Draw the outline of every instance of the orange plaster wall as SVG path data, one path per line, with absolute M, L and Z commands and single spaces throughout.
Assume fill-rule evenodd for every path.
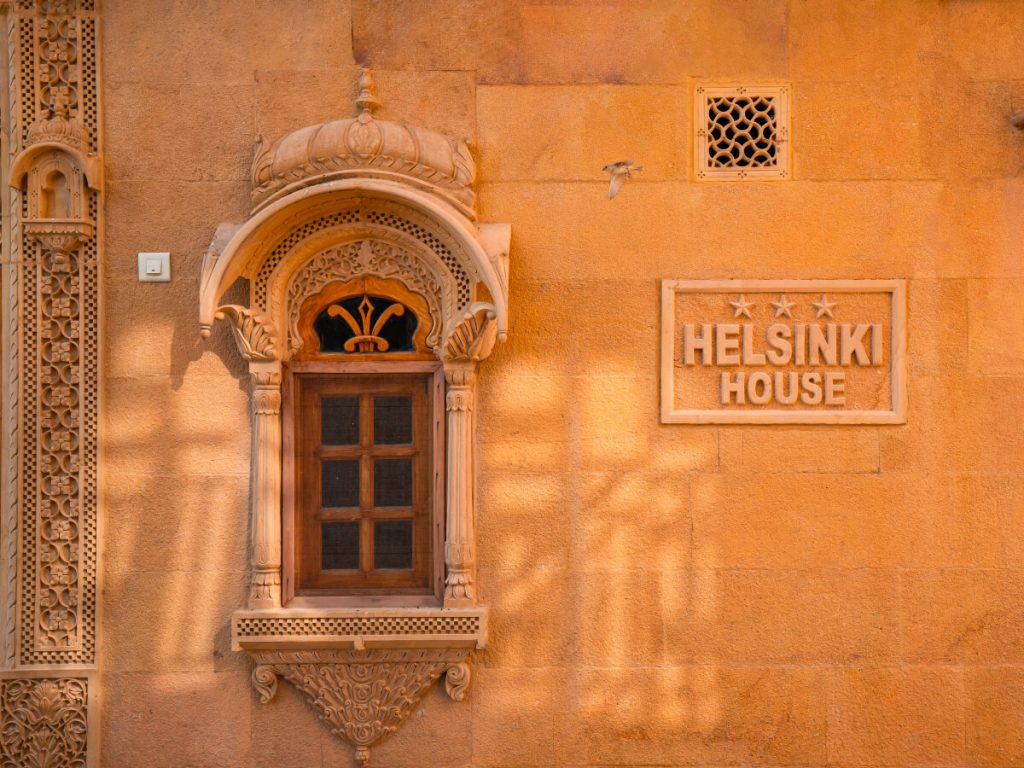
M 472 139 L 478 160 L 481 219 L 512 223 L 511 337 L 481 368 L 478 529 L 480 590 L 493 611 L 490 647 L 477 663 L 471 696 L 459 705 L 432 691 L 401 731 L 374 751 L 377 766 L 406 767 L 763 765 L 840 766 L 1018 766 L 1024 763 L 1024 412 L 1024 136 L 1011 130 L 1007 118 L 1024 107 L 1024 5 L 1004 0 L 669 0 L 547 3 L 540 0 L 105 0 L 102 16 L 106 170 L 105 499 L 101 655 L 103 768 L 338 768 L 351 765 L 351 750 L 322 726 L 289 684 L 270 705 L 260 705 L 248 682 L 249 660 L 229 650 L 229 613 L 245 601 L 249 439 L 247 378 L 223 323 L 202 343 L 197 328 L 198 275 L 216 224 L 246 218 L 253 140 L 351 113 L 357 63 L 374 67 L 385 116 Z M 909 415 L 903 426 L 661 426 L 658 417 L 658 278 L 677 278 L 907 278 L 909 291 Z M 690 182 L 691 79 L 792 82 L 794 179 L 770 184 Z M 172 283 L 138 284 L 134 254 L 151 250 L 172 252 Z M 610 203 L 601 166 L 624 158 L 645 166 Z

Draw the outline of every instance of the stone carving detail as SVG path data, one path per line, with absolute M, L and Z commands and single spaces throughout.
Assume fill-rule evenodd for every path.
M 477 365 L 508 332 L 508 225 L 475 222 L 472 162 L 460 141 L 374 118 L 376 99 L 367 72 L 361 78 L 356 117 L 301 129 L 273 144 L 260 140 L 252 166 L 255 209 L 243 225 L 221 225 L 204 261 L 200 282 L 199 328 L 207 337 L 216 317 L 230 319 L 253 378 L 253 424 L 250 591 L 248 605 L 232 615 L 233 648 L 249 653 L 256 663 L 252 681 L 262 701 L 270 701 L 282 676 L 302 690 L 334 731 L 354 745 L 359 763 L 366 763 L 372 746 L 399 727 L 428 688 L 444 676 L 446 692 L 456 701 L 466 697 L 470 680 L 469 653 L 486 646 L 488 609 L 476 603 L 473 481 L 474 397 Z M 302 596 L 282 608 L 282 588 L 295 574 L 281 572 L 282 459 L 280 401 L 281 376 L 291 370 L 307 375 L 331 370 L 334 360 L 309 353 L 300 363 L 291 360 L 302 344 L 298 323 L 304 299 L 366 275 L 382 281 L 397 280 L 423 301 L 432 321 L 426 344 L 443 364 L 446 383 L 445 579 L 442 605 L 401 604 L 401 595 L 389 595 L 394 607 L 370 606 L 360 595 Z M 220 303 L 238 278 L 250 281 L 248 308 Z M 386 370 L 389 362 L 383 357 L 359 363 Z
M 456 702 L 463 699 L 469 684 L 470 668 L 466 662 L 467 650 L 418 649 L 414 650 L 252 652 L 257 663 L 252 676 L 254 685 L 262 703 L 268 703 L 276 693 L 278 676 L 284 677 L 304 694 L 333 733 L 343 738 L 355 747 L 355 760 L 360 765 L 366 765 L 370 758 L 370 749 L 398 729 L 433 684 L 444 674 L 446 691 Z
M 8 336 L 9 349 L 19 358 L 17 370 L 9 360 L 11 378 L 17 377 L 6 412 L 16 433 L 16 449 L 10 452 L 8 475 L 19 484 L 8 488 L 21 502 L 18 524 L 21 545 L 18 661 L 22 664 L 93 664 L 95 633 L 97 402 L 98 380 L 98 265 L 95 227 L 98 211 L 99 161 L 95 154 L 96 95 L 95 6 L 86 0 L 41 0 L 33 6 L 20 6 L 11 16 L 11 48 L 17 52 L 17 66 L 11 66 L 12 134 L 17 150 L 11 169 L 13 227 L 12 252 L 18 254 L 5 282 L 9 307 L 19 315 L 15 322 L 9 313 L 3 325 L 20 326 L 20 335 Z M 8 660 L 13 645 L 8 636 Z
M 695 157 L 694 174 L 699 179 L 789 178 L 789 88 L 781 85 L 705 85 L 696 88 L 694 109 L 696 132 L 694 144 Z
M 36 22 L 39 56 L 40 88 L 39 97 L 42 119 L 32 122 L 28 127 L 29 142 L 53 141 L 87 151 L 89 146 L 89 132 L 79 117 L 80 111 L 79 36 L 78 32 L 79 20 L 71 13 L 74 9 L 74 0 L 44 0 L 41 6 L 44 15 Z
M 253 184 L 252 198 L 258 209 L 281 194 L 309 183 L 347 175 L 402 177 L 434 191 L 456 206 L 470 218 L 475 218 L 475 163 L 465 142 L 415 126 L 376 119 L 374 112 L 380 107 L 371 74 L 363 69 L 359 83 L 359 93 L 356 100 L 358 116 L 300 129 L 271 144 L 259 136 L 251 171 Z
M 5 549 L 0 553 L 4 616 L 0 684 L 0 766 L 7 768 L 84 768 L 94 760 L 89 734 L 90 669 L 95 662 L 98 414 L 98 245 L 95 235 L 100 207 L 100 163 L 95 129 L 98 121 L 95 0 L 22 0 L 7 9 L 9 102 L 1 106 L 9 118 L 12 160 L 10 167 L 10 259 L 2 268 L 5 399 L 3 423 Z M 82 677 L 62 677 L 68 665 L 74 665 Z
M 442 615 L 328 616 L 260 616 L 255 613 L 245 616 L 236 616 L 233 621 L 232 635 L 236 643 L 265 642 L 292 637 L 315 636 L 378 638 L 397 639 L 410 636 L 445 636 L 452 641 L 475 642 L 481 639 L 482 621 L 479 615 L 454 614 L 446 612 Z
M 463 360 L 475 362 L 486 358 L 491 352 L 497 337 L 496 325 L 493 321 L 495 314 L 494 307 L 488 303 L 478 302 L 470 306 L 459 322 L 448 335 L 445 347 L 445 358 L 449 360 Z
M 88 727 L 87 709 L 88 699 L 88 681 L 84 679 L 29 678 L 0 680 L 0 766 L 6 768 L 85 768 Z
M 216 319 L 231 319 L 235 341 L 241 355 L 246 361 L 269 361 L 277 359 L 277 352 L 275 339 L 271 330 L 265 323 L 262 315 L 247 308 L 235 305 L 224 305 L 217 310 Z
M 40 482 L 39 559 L 37 603 L 39 607 L 36 644 L 45 648 L 67 648 L 80 646 L 78 615 L 80 581 L 78 572 L 79 548 L 80 419 L 81 344 L 79 256 L 50 251 L 43 254 L 41 269 L 43 280 L 40 293 L 40 409 Z
M 453 307 L 455 288 L 451 279 L 432 270 L 426 261 L 400 246 L 379 240 L 362 240 L 326 249 L 315 256 L 295 274 L 288 287 L 287 300 L 289 319 L 289 353 L 293 354 L 300 350 L 302 342 L 298 326 L 302 302 L 307 297 L 317 293 L 330 282 L 348 280 L 357 275 L 369 274 L 385 278 L 398 278 L 411 290 L 421 295 L 426 299 L 434 324 L 426 341 L 435 351 L 439 349 L 444 320 L 442 307 Z
M 450 274 L 445 280 L 453 280 L 457 307 L 461 309 L 470 303 L 472 282 L 479 278 L 456 243 L 414 211 L 398 209 L 387 202 L 366 200 L 359 206 L 318 218 L 293 229 L 281 239 L 260 264 L 253 281 L 251 306 L 265 308 L 273 312 L 277 311 L 268 292 L 271 277 L 283 261 L 295 258 L 295 254 L 309 242 L 328 236 L 336 243 L 368 239 L 385 241 L 410 252 L 429 252 L 441 262 Z M 217 261 L 216 256 L 210 256 L 209 261 Z
M 468 691 L 471 680 L 471 670 L 469 664 L 463 662 L 461 663 L 451 664 L 446 668 L 445 677 L 445 685 L 446 691 L 450 698 L 455 701 L 463 701 Z

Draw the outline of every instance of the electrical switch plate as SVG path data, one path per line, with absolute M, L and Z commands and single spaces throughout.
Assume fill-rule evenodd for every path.
M 168 282 L 170 278 L 170 254 L 165 252 L 139 252 L 138 261 L 139 281 L 144 282 Z

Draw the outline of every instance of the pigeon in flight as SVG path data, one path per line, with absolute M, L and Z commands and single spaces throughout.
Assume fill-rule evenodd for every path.
M 625 180 L 632 177 L 631 173 L 641 171 L 643 167 L 634 165 L 632 160 L 612 163 L 604 166 L 602 170 L 610 174 L 610 184 L 607 198 L 611 199 L 615 197 L 623 185 Z

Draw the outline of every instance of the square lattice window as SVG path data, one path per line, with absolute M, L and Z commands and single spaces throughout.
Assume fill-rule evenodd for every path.
M 785 179 L 790 177 L 789 120 L 789 87 L 777 85 L 762 86 L 750 85 L 699 85 L 695 90 L 694 124 L 696 128 L 694 174 L 700 180 Z

